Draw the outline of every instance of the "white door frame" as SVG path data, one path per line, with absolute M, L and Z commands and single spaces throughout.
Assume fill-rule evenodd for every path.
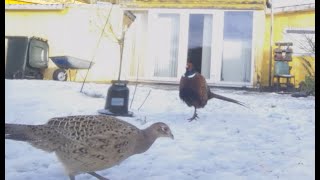
M 219 44 L 215 47 L 218 47 L 218 50 L 215 52 L 219 54 L 215 57 L 219 59 L 215 67 L 212 67 L 216 73 L 214 75 L 215 78 L 208 80 L 207 79 L 208 83 L 211 83 L 218 86 L 222 86 L 239 87 L 244 86 L 251 87 L 253 86 L 254 68 L 254 64 L 255 64 L 254 60 L 255 48 L 254 49 L 255 43 L 255 35 L 254 37 L 256 22 L 256 18 L 255 11 L 253 10 L 223 10 L 222 13 L 218 13 L 218 19 L 217 17 L 218 25 L 223 28 L 218 29 L 219 32 L 217 32 L 216 40 Z M 223 42 L 224 24 L 224 12 L 228 12 L 226 11 L 238 11 L 249 12 L 253 12 L 252 29 L 251 51 L 251 55 L 250 76 L 250 82 L 235 82 L 231 81 L 225 82 L 227 81 L 221 81 L 222 61 L 223 61 L 222 57 L 223 53 Z
M 212 29 L 211 63 L 210 74 L 210 78 L 206 80 L 209 84 L 219 86 L 224 86 L 239 87 L 244 86 L 251 87 L 253 86 L 254 68 L 254 60 L 256 36 L 254 34 L 256 29 L 255 27 L 258 23 L 256 15 L 255 10 L 226 10 L 204 9 L 160 9 L 157 8 L 153 9 L 148 9 L 148 45 L 145 63 L 146 63 L 145 73 L 145 77 L 138 77 L 142 80 L 155 81 L 175 82 L 179 82 L 180 77 L 185 71 L 185 66 L 187 59 L 188 43 L 189 21 L 189 14 L 211 14 L 213 18 Z M 230 82 L 221 81 L 221 74 L 223 47 L 224 18 L 224 11 L 238 11 L 253 12 L 253 20 L 251 48 L 251 63 L 250 82 Z M 154 65 L 153 50 L 152 45 L 154 37 L 160 35 L 153 34 L 153 27 L 154 19 L 159 13 L 164 14 L 180 14 L 180 21 L 179 45 L 178 56 L 177 77 L 153 77 L 155 63 Z

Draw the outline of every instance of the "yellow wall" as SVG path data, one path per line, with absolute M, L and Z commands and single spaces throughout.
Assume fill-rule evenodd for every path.
M 33 4 L 30 2 L 16 0 L 5 0 L 5 4 Z
M 84 4 L 83 2 L 71 0 L 5 0 L 5 4 L 49 4 L 66 3 L 71 3 L 80 4 Z
M 49 56 L 54 56 L 67 55 L 90 61 L 95 57 L 93 62 L 95 62 L 88 75 L 88 80 L 103 81 L 114 79 L 118 76 L 119 56 L 119 46 L 111 36 L 110 33 L 104 35 L 97 49 L 97 44 L 103 27 L 106 21 L 106 18 L 111 6 L 104 7 L 99 9 L 95 6 L 87 5 L 77 5 L 73 6 L 69 6 L 64 10 L 43 10 L 39 11 L 35 10 L 5 10 L 5 36 L 13 36 L 17 35 L 22 36 L 37 36 L 48 40 L 49 46 Z M 115 32 L 119 35 L 122 24 L 122 12 L 118 6 L 114 6 L 110 18 L 110 22 Z M 57 68 L 51 60 L 49 63 L 49 68 L 45 73 L 45 79 L 52 79 L 52 72 Z M 77 78 L 76 79 L 81 81 L 85 76 L 86 70 L 80 70 L 77 74 Z
M 273 42 L 283 41 L 283 33 L 286 28 L 310 28 L 315 27 L 315 10 L 309 11 L 291 12 L 276 14 L 274 16 L 273 36 L 274 36 Z M 270 17 L 271 16 L 267 15 L 266 24 L 265 38 L 263 57 L 263 61 L 261 65 L 261 84 L 264 86 L 268 86 L 269 80 L 269 63 L 270 31 Z M 295 82 L 296 88 L 300 82 L 304 79 L 306 73 L 298 57 L 293 57 L 293 61 L 288 64 L 292 67 L 291 74 L 295 75 Z M 273 64 L 272 67 L 273 68 Z

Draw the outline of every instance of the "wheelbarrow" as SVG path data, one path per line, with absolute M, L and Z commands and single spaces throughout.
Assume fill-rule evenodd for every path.
M 50 57 L 50 58 L 56 65 L 60 69 L 56 69 L 53 73 L 53 79 L 59 81 L 66 81 L 68 77 L 67 72 L 68 70 L 70 76 L 70 70 L 75 69 L 77 70 L 82 69 L 90 69 L 94 63 L 89 61 L 73 57 L 69 56 L 52 56 L 54 57 Z M 71 76 L 70 79 L 71 81 Z

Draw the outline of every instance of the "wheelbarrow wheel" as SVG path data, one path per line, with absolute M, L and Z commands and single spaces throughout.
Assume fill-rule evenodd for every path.
M 65 70 L 63 69 L 58 69 L 54 71 L 53 74 L 53 79 L 59 81 L 66 81 L 67 79 L 67 74 Z

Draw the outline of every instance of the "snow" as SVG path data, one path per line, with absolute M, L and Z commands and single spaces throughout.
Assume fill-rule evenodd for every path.
M 96 172 L 110 179 L 115 180 L 137 179 L 142 180 L 210 180 L 268 180 L 272 179 L 291 180 L 310 180 L 315 179 L 315 97 L 299 98 L 294 98 L 287 94 L 248 92 L 249 91 L 212 88 L 215 93 L 236 99 L 250 105 L 250 110 L 235 104 L 214 99 L 209 101 L 206 107 L 198 110 L 199 120 L 191 122 L 186 121 L 193 115 L 193 108 L 188 107 L 179 99 L 177 87 L 138 85 L 130 111 L 134 112 L 135 117 L 118 117 L 140 128 L 145 128 L 155 122 L 161 121 L 169 125 L 176 139 L 162 138 L 158 139 L 147 152 L 129 158 L 120 164 L 109 169 Z M 32 80 L 5 80 L 5 123 L 38 124 L 43 124 L 52 117 L 89 114 L 98 114 L 97 110 L 104 108 L 106 95 L 109 85 L 88 83 L 83 88 L 84 93 L 80 93 L 82 83 Z M 24 142 L 5 140 L 5 179 L 10 180 L 67 179 L 62 166 L 53 153 L 47 153 L 37 149 Z M 93 176 L 83 174 L 76 176 L 76 180 L 96 180 Z M 133 96 L 135 86 L 129 84 L 130 94 L 130 103 Z M 150 91 L 151 92 L 142 107 L 138 110 Z

